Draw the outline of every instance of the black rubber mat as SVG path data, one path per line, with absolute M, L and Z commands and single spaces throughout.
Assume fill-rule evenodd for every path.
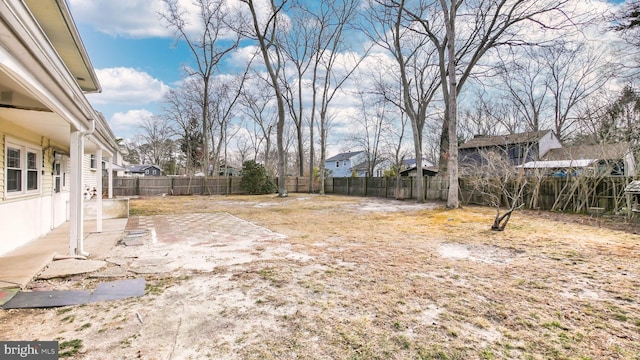
M 65 306 L 83 304 L 88 303 L 91 296 L 91 292 L 87 290 L 65 290 L 61 291 L 44 291 L 18 292 L 13 298 L 3 305 L 3 309 L 34 308 L 44 308 Z
M 136 279 L 130 279 L 107 282 L 100 283 L 96 289 L 91 295 L 90 302 L 97 302 L 102 301 L 117 300 L 126 298 L 143 296 L 145 293 L 145 288 L 146 284 L 144 278 L 140 278 Z
M 41 291 L 19 292 L 2 306 L 5 309 L 34 308 L 45 308 L 84 304 L 92 302 L 96 302 L 123 299 L 133 297 L 138 297 L 144 295 L 146 284 L 144 278 L 139 278 L 100 283 L 95 291 L 83 290 Z

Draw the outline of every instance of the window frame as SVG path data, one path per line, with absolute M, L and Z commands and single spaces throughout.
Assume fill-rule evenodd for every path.
M 43 159 L 42 148 L 36 145 L 13 138 L 6 137 L 5 141 L 4 152 L 5 156 L 4 163 L 5 171 L 4 192 L 6 198 L 14 198 L 42 193 L 42 163 Z M 9 170 L 14 170 L 20 171 L 20 181 L 18 190 L 9 190 Z M 9 167 L 9 161 L 8 154 L 11 149 L 19 151 L 19 167 Z M 35 181 L 31 178 L 34 174 L 35 174 Z
M 97 170 L 97 166 L 96 155 L 94 154 L 90 154 L 89 165 L 90 170 Z

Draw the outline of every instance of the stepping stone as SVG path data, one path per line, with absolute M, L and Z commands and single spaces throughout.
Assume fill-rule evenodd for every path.
M 21 289 L 15 288 L 11 288 L 13 289 L 0 289 L 0 306 L 11 300 L 18 292 Z
M 87 273 L 99 270 L 106 265 L 106 261 L 96 260 L 84 260 L 68 259 L 66 260 L 54 261 L 37 277 L 40 279 L 49 279 Z

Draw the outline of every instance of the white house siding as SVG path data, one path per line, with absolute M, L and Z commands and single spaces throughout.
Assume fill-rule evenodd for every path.
M 39 196 L 19 201 L 6 201 L 0 204 L 0 218 L 4 219 L 7 223 L 2 225 L 2 240 L 0 240 L 0 255 L 8 252 L 44 235 L 51 230 L 53 218 L 52 213 L 52 196 Z
M 539 144 L 539 150 L 538 159 L 542 158 L 549 150 L 553 149 L 562 148 L 562 144 L 557 137 L 551 130 L 540 139 Z
M 101 162 L 96 159 L 95 165 L 97 168 L 91 168 L 91 155 L 86 153 L 83 157 L 82 166 L 83 169 L 82 180 L 83 191 L 86 190 L 93 192 L 97 185 L 96 176 L 97 169 L 101 166 Z
M 68 198 L 68 190 L 54 195 L 54 185 L 53 166 L 55 145 L 49 139 L 17 126 L 0 118 L 0 183 L 0 227 L 2 231 L 0 238 L 0 254 L 3 254 L 43 235 L 66 221 L 66 209 Z M 16 195 L 6 192 L 6 149 L 8 144 L 24 146 L 37 151 L 37 168 L 39 179 L 38 190 L 31 193 Z
M 4 200 L 5 186 L 5 149 L 6 151 L 5 146 L 4 138 L 5 140 L 5 136 L 0 130 L 0 169 L 3 171 L 0 171 L 0 192 L 1 200 Z M 2 120 L 0 118 L 0 125 L 2 124 Z
M 361 153 L 356 154 L 349 158 L 341 157 L 340 156 L 340 160 L 326 161 L 325 164 L 325 168 L 331 171 L 331 177 L 352 177 L 352 172 L 351 168 L 365 161 L 366 159 L 366 154 L 363 152 L 359 152 Z M 340 165 L 336 166 L 337 162 Z

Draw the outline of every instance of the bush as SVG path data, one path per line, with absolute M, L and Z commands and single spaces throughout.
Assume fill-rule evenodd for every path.
M 260 164 L 252 160 L 243 162 L 242 177 L 240 187 L 242 191 L 251 194 L 264 194 L 273 193 L 276 191 L 276 187 L 272 180 L 270 180 L 267 176 L 265 168 Z

